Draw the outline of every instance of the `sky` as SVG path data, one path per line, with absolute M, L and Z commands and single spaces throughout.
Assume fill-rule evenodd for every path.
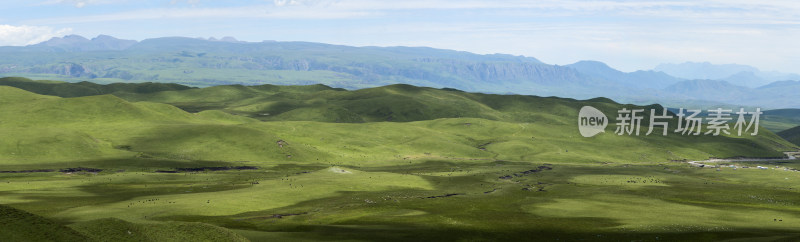
M 500 53 L 533 57 L 550 64 L 566 65 L 582 60 L 598 60 L 622 71 L 649 70 L 661 63 L 703 62 L 752 65 L 762 70 L 797 73 L 800 60 L 800 21 L 800 2 L 791 0 L 778 1 L 724 0 L 698 1 L 671 0 L 641 1 L 607 0 L 603 1 L 540 0 L 524 1 L 430 0 L 377 1 L 371 0 L 238 0 L 234 1 L 206 0 L 36 0 L 18 1 L 0 0 L 0 45 L 28 45 L 74 33 L 89 38 L 102 34 L 124 39 L 138 40 L 170 36 L 217 38 L 231 36 L 240 40 L 256 42 L 265 40 L 304 41 L 360 46 L 420 46 L 467 51 L 482 54 Z

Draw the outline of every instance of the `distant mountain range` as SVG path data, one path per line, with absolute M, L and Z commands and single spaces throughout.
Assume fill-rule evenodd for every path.
M 626 86 L 643 89 L 662 89 L 684 80 L 671 76 L 663 72 L 653 71 L 638 71 L 628 73 L 616 70 L 601 62 L 595 61 L 580 61 L 576 63 L 568 65 L 567 66 L 575 69 L 582 73 L 593 76 L 605 79 L 605 80 L 614 81 Z
M 29 46 L 30 49 L 48 51 L 88 51 L 111 50 L 124 50 L 138 43 L 134 40 L 122 40 L 106 35 L 100 35 L 90 40 L 81 36 L 75 35 L 69 35 L 62 38 L 56 37 L 41 43 Z
M 256 85 L 260 84 L 297 85 L 321 83 L 333 87 L 352 89 L 398 84 L 460 89 L 465 91 L 491 93 L 507 93 L 578 98 L 608 97 L 618 101 L 639 104 L 660 103 L 667 106 L 716 106 L 729 104 L 773 108 L 800 108 L 800 99 L 796 98 L 800 90 L 800 75 L 761 71 L 753 67 L 741 65 L 715 65 L 706 63 L 663 64 L 650 71 L 622 72 L 596 61 L 583 61 L 563 66 L 546 64 L 534 58 L 501 54 L 481 55 L 467 52 L 421 47 L 357 47 L 304 42 L 243 42 L 230 37 L 215 39 L 172 37 L 148 39 L 142 41 L 124 40 L 104 35 L 89 39 L 74 34 L 23 47 L 0 47 L 0 76 L 20 76 L 29 78 L 71 81 L 90 81 L 100 83 L 123 82 L 169 82 L 201 87 L 228 84 Z
M 715 65 L 708 62 L 696 63 L 698 62 L 687 62 L 679 64 L 662 64 L 657 66 L 654 70 L 663 72 L 676 77 L 686 79 L 696 79 L 723 80 L 735 85 L 749 87 L 753 88 L 765 85 L 775 81 L 796 80 L 800 80 L 800 75 L 791 73 L 769 72 L 765 72 L 751 66 L 732 64 Z

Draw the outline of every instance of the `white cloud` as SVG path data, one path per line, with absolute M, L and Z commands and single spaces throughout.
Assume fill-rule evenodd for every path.
M 274 4 L 277 6 L 295 5 L 297 5 L 299 2 L 296 0 L 274 0 Z
M 30 24 L 63 24 L 86 23 L 116 21 L 153 20 L 154 19 L 191 19 L 214 18 L 225 18 L 234 19 L 239 18 L 262 19 L 338 19 L 364 17 L 373 14 L 365 11 L 352 11 L 348 10 L 336 11 L 309 11 L 292 7 L 288 8 L 277 8 L 270 6 L 248 6 L 244 7 L 206 8 L 158 8 L 137 10 L 107 14 L 91 15 L 76 17 L 70 17 L 39 19 L 27 21 Z
M 596 17 L 633 17 L 666 21 L 696 22 L 701 23 L 791 25 L 800 24 L 800 17 L 796 14 L 800 9 L 800 5 L 790 2 L 776 1 L 764 3 L 752 3 L 748 1 L 734 2 L 670 0 L 638 1 L 590 1 L 560 0 L 521 1 L 515 0 L 506 1 L 452 0 L 415 0 L 393 1 L 353 0 L 273 0 L 273 4 L 230 7 L 196 8 L 149 8 L 77 17 L 54 18 L 34 20 L 28 23 L 41 24 L 51 21 L 58 23 L 79 23 L 147 19 L 174 18 L 252 18 L 275 19 L 334 19 L 382 16 L 396 17 L 413 10 L 474 10 L 478 13 L 508 16 L 509 10 L 516 17 L 568 17 L 573 16 Z M 120 2 L 126 0 L 48 0 L 47 3 L 69 3 L 79 7 L 87 5 Z M 199 0 L 180 0 L 185 1 L 194 6 Z
M 0 46 L 18 46 L 36 44 L 47 40 L 54 37 L 64 36 L 72 31 L 70 28 L 54 29 L 50 27 L 42 26 L 31 26 L 23 25 L 19 26 L 7 25 L 0 25 Z
M 39 4 L 44 5 L 65 4 L 72 5 L 78 8 L 81 8 L 87 6 L 87 5 L 106 4 L 114 3 L 119 2 L 124 2 L 127 0 L 48 0 L 43 2 Z
M 185 2 L 190 5 L 193 6 L 195 6 L 199 4 L 200 2 L 200 0 L 173 0 L 169 3 L 172 4 L 177 4 L 181 2 Z
M 329 6 L 340 2 L 340 0 L 273 0 L 274 5 L 279 7 L 288 6 L 301 6 L 312 7 Z
M 686 0 L 665 0 L 631 1 L 607 0 L 594 1 L 572 0 L 548 0 L 526 1 L 520 0 L 498 1 L 464 0 L 414 0 L 392 1 L 356 0 L 273 0 L 276 7 L 292 7 L 298 12 L 302 11 L 311 13 L 318 12 L 366 12 L 372 15 L 391 15 L 393 10 L 460 10 L 464 9 L 475 10 L 486 13 L 514 10 L 521 16 L 602 16 L 626 16 L 667 19 L 685 21 L 708 22 L 736 24 L 798 24 L 798 17 L 797 13 L 800 9 L 800 3 L 793 1 L 708 0 L 704 1 Z

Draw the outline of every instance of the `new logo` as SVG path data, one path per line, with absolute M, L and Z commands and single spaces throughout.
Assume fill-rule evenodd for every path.
M 591 137 L 603 132 L 604 132 L 608 124 L 608 118 L 599 110 L 593 107 L 589 106 L 583 106 L 579 112 L 578 122 L 579 130 L 582 136 L 587 137 Z

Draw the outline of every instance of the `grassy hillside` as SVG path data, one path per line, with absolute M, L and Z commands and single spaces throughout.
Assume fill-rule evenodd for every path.
M 61 98 L 34 94 L 20 89 L 0 85 L 0 124 L 0 134 L 4 137 L 14 137 L 0 140 L 0 163 L 22 163 L 35 160 L 43 162 L 50 161 L 67 161 L 135 156 L 135 152 L 119 148 L 118 140 L 133 136 L 138 132 L 149 129 L 154 125 L 197 124 L 206 123 L 228 123 L 234 120 L 238 123 L 255 121 L 240 117 L 232 117 L 224 115 L 191 114 L 169 105 L 145 102 L 131 103 L 111 95 L 90 96 L 74 98 Z
M 248 241 L 245 237 L 223 228 L 201 223 L 175 222 L 147 223 L 133 223 L 113 218 L 106 218 L 71 224 L 67 226 L 53 220 L 18 209 L 0 204 L 0 224 L 3 228 L 0 232 L 3 241 L 184 241 L 201 239 L 205 241 Z
M 799 126 L 779 132 L 776 134 L 788 141 L 797 145 L 800 145 L 800 126 Z
M 35 81 L 27 78 L 17 77 L 2 77 L 0 80 L 0 85 L 16 87 L 21 89 L 40 94 L 63 97 L 76 97 L 96 95 L 109 94 L 120 92 L 143 93 L 148 93 L 172 90 L 182 90 L 191 89 L 191 87 L 169 83 L 154 83 L 150 82 L 138 83 L 114 83 L 103 85 L 90 82 L 82 82 L 74 83 L 55 81 Z
M 86 236 L 63 225 L 41 216 L 29 213 L 15 208 L 0 204 L 0 226 L 3 226 L 0 230 L 0 237 L 4 241 L 83 241 L 88 240 Z
M 191 112 L 203 110 L 220 110 L 233 114 L 242 115 L 265 121 L 311 121 L 345 123 L 378 122 L 384 121 L 399 122 L 419 121 L 443 118 L 479 118 L 498 121 L 519 122 L 541 122 L 551 124 L 561 123 L 560 119 L 575 114 L 574 109 L 586 104 L 594 105 L 605 111 L 611 112 L 622 106 L 608 99 L 602 98 L 592 99 L 585 102 L 567 98 L 469 93 L 453 89 L 439 89 L 397 84 L 382 87 L 361 89 L 353 91 L 335 89 L 320 85 L 312 86 L 275 86 L 271 85 L 251 86 L 220 86 L 182 91 L 169 91 L 147 94 L 120 93 L 116 95 L 130 101 L 150 101 L 170 104 Z
M 579 109 L 585 105 L 595 106 L 611 117 L 620 108 L 661 108 L 618 104 L 605 98 L 586 100 L 513 95 L 489 95 L 401 85 L 350 91 L 320 86 L 229 86 L 138 94 L 129 92 L 68 98 L 40 95 L 13 87 L 0 86 L 0 194 L 0 203 L 43 216 L 69 231 L 96 240 L 179 241 L 192 240 L 227 241 L 356 240 L 377 241 L 412 240 L 518 240 L 534 238 L 545 240 L 678 240 L 695 239 L 796 240 L 800 221 L 797 209 L 800 173 L 794 172 L 800 165 L 788 161 L 727 163 L 718 170 L 691 166 L 684 161 L 721 157 L 778 157 L 797 147 L 762 127 L 758 136 L 682 136 L 678 134 L 644 136 L 619 136 L 612 133 L 616 124 L 609 125 L 606 133 L 589 138 L 580 137 L 576 123 Z M 779 167 L 775 169 L 731 169 L 727 165 Z M 13 228 L 23 234 L 34 225 Z
M 84 234 L 92 240 L 99 241 L 195 241 L 199 240 L 206 241 L 250 241 L 243 236 L 223 228 L 201 223 L 175 222 L 151 223 L 145 223 L 139 224 L 113 218 L 104 218 L 95 220 L 77 223 L 70 225 L 70 227 Z
M 800 109 L 777 109 L 771 110 L 764 111 L 761 122 L 762 126 L 772 131 L 777 133 L 794 127 L 800 125 Z
M 547 118 L 542 113 L 550 113 L 557 110 L 548 106 L 558 107 L 559 103 L 572 99 L 545 98 L 532 96 L 492 95 L 462 92 L 454 89 L 419 88 L 407 85 L 395 85 L 351 91 L 321 85 L 293 86 L 262 85 L 254 86 L 233 85 L 204 88 L 192 88 L 175 84 L 147 83 L 117 83 L 102 85 L 87 82 L 69 83 L 50 81 L 36 81 L 24 78 L 0 78 L 0 85 L 12 86 L 39 94 L 71 97 L 112 94 L 130 101 L 147 101 L 165 103 L 176 106 L 189 112 L 198 112 L 206 110 L 217 110 L 267 121 L 308 121 L 353 123 L 383 121 L 417 121 L 444 118 L 470 117 L 517 122 L 533 122 Z M 800 125 L 800 113 L 795 109 L 764 110 L 760 124 L 772 132 L 777 132 Z M 519 103 L 536 103 L 528 106 Z
M 780 152 L 794 147 L 765 129 L 757 137 L 665 136 L 618 136 L 610 133 L 589 139 L 578 136 L 575 120 L 578 110 L 584 105 L 594 106 L 610 114 L 623 107 L 634 108 L 602 99 L 580 101 L 571 99 L 477 94 L 402 85 L 384 87 L 351 91 L 335 90 L 322 86 L 301 87 L 243 86 L 228 86 L 144 94 L 149 100 L 178 103 L 250 116 L 266 112 L 276 113 L 261 119 L 272 120 L 308 120 L 325 122 L 294 121 L 260 122 L 245 117 L 209 110 L 193 114 L 166 104 L 147 102 L 132 103 L 110 95 L 63 98 L 36 95 L 11 87 L 0 87 L 6 102 L 0 109 L 0 132 L 11 139 L 2 140 L 0 159 L 7 164 L 33 160 L 48 161 L 110 158 L 155 157 L 184 160 L 337 162 L 358 163 L 371 160 L 397 160 L 427 157 L 463 159 L 470 158 L 516 160 L 545 159 L 559 161 L 629 161 L 698 159 L 739 156 L 770 157 L 782 156 Z M 370 122 L 366 124 L 336 124 L 343 117 L 349 117 L 351 122 Z M 614 147 L 628 147 L 634 150 L 622 152 Z M 245 107 L 264 107 L 245 112 Z M 379 121 L 410 121 L 404 123 Z M 330 112 L 315 112 L 321 108 Z

